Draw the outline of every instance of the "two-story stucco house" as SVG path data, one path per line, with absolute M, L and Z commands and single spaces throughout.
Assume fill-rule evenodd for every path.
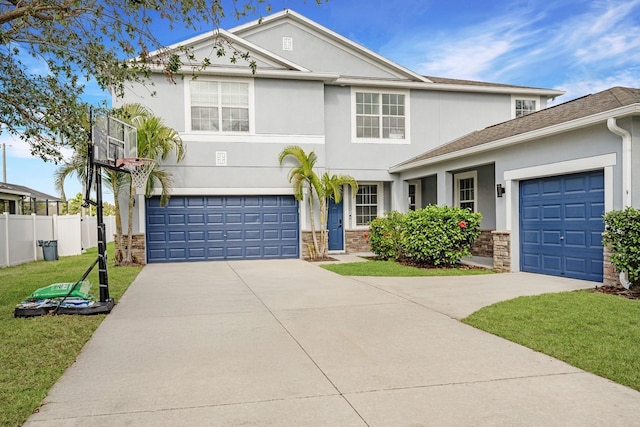
M 290 166 L 280 166 L 277 155 L 288 145 L 298 145 L 318 155 L 317 171 L 351 175 L 360 183 L 357 195 L 346 193 L 341 204 L 330 206 L 330 251 L 362 251 L 368 249 L 362 235 L 370 220 L 391 210 L 405 211 L 435 203 L 457 204 L 483 213 L 484 239 L 491 241 L 493 229 L 505 227 L 505 214 L 497 211 L 496 184 L 506 185 L 501 171 L 490 157 L 441 170 L 416 160 L 409 165 L 405 161 L 465 135 L 545 108 L 548 101 L 564 93 L 556 90 L 458 80 L 420 75 L 288 9 L 254 22 L 231 29 L 207 33 L 181 43 L 191 46 L 197 58 L 209 58 L 212 65 L 192 78 L 169 82 L 160 70 L 152 76 L 154 97 L 148 87 L 132 85 L 123 98 L 114 99 L 114 106 L 136 102 L 144 104 L 179 132 L 187 148 L 186 158 L 179 164 L 169 162 L 161 165 L 174 176 L 173 195 L 168 207 L 159 207 L 159 198 L 137 200 L 136 228 L 146 235 L 147 262 L 300 257 L 305 255 L 309 221 L 306 203 L 297 203 L 287 177 Z M 227 57 L 217 58 L 213 46 L 217 37 L 225 40 L 240 51 L 247 51 L 258 66 L 255 75 L 245 63 L 231 64 Z

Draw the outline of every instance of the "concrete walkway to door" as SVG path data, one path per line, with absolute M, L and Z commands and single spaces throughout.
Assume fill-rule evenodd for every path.
M 487 304 L 521 295 L 592 287 L 588 282 L 519 273 L 449 278 L 344 278 L 301 260 L 158 264 L 146 266 L 120 302 L 95 333 L 77 359 L 51 391 L 40 410 L 29 419 L 26 426 L 117 425 L 289 426 L 518 425 L 639 425 L 640 393 L 536 352 L 475 329 L 456 320 Z

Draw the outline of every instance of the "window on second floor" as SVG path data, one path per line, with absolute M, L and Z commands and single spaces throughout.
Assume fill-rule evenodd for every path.
M 532 98 L 524 97 L 512 96 L 512 118 L 516 118 L 524 116 L 532 113 L 539 110 L 539 99 L 534 97 Z
M 198 131 L 223 132 L 249 132 L 249 84 L 241 82 L 215 81 L 208 80 L 191 80 L 190 85 L 191 130 Z
M 360 91 L 356 90 L 354 99 L 355 105 L 355 140 L 407 140 L 408 115 L 407 100 L 408 96 L 404 93 L 393 93 Z

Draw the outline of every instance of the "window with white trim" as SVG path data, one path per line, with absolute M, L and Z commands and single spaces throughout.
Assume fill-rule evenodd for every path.
M 378 139 L 401 140 L 407 139 L 406 131 L 407 125 L 407 95 L 404 93 L 383 93 L 360 91 L 355 91 L 355 135 L 356 139 Z
M 477 200 L 476 201 L 477 193 L 477 171 L 455 174 L 455 202 L 456 206 L 464 209 L 468 209 L 472 212 L 476 212 Z
M 512 118 L 518 118 L 530 114 L 539 110 L 540 106 L 540 97 L 533 97 L 521 96 L 513 95 L 512 98 Z
M 196 131 L 229 132 L 249 132 L 249 84 L 242 82 L 216 81 L 205 80 L 191 80 L 190 85 L 191 130 Z
M 378 216 L 378 186 L 375 184 L 360 184 L 358 187 L 358 191 L 355 200 L 356 222 L 356 226 L 363 226 L 367 225 Z

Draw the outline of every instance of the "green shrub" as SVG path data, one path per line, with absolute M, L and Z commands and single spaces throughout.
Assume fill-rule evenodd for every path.
M 404 222 L 403 247 L 405 256 L 415 262 L 438 266 L 450 266 L 458 263 L 461 257 L 471 255 L 471 246 L 480 233 L 479 227 L 482 216 L 480 213 L 473 213 L 466 209 L 444 206 L 429 206 L 423 209 L 409 212 Z
M 469 210 L 445 206 L 429 206 L 423 209 L 414 211 L 404 214 L 394 211 L 389 213 L 383 218 L 377 218 L 371 222 L 369 232 L 364 235 L 369 239 L 371 251 L 381 258 L 386 259 L 408 259 L 417 263 L 438 266 L 450 266 L 456 264 L 462 256 L 470 255 L 471 246 L 479 234 L 479 226 L 481 219 L 481 213 L 471 213 Z
M 387 213 L 384 218 L 377 218 L 371 221 L 368 236 L 371 249 L 377 256 L 383 259 L 389 259 L 398 260 L 404 257 L 402 246 L 403 224 L 406 215 L 400 213 L 396 211 L 392 211 Z
M 605 226 L 605 231 L 603 234 L 603 243 L 610 246 L 611 254 L 611 261 L 620 272 L 627 272 L 628 279 L 634 287 L 640 283 L 640 210 L 628 207 L 621 211 L 611 211 L 605 214 L 604 218 Z

